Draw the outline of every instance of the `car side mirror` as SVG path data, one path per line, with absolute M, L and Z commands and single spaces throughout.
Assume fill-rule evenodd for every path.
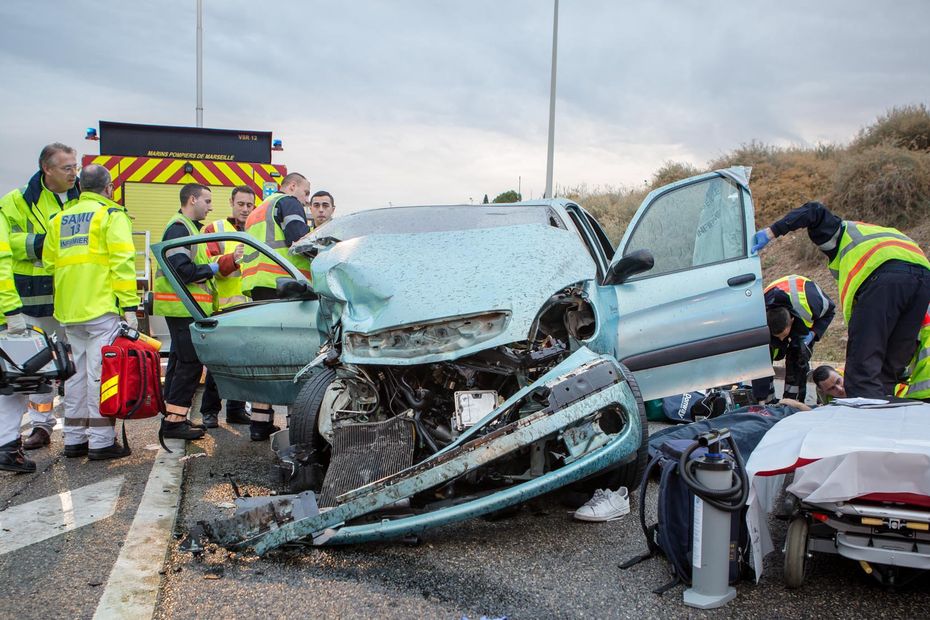
M 632 276 L 649 270 L 654 267 L 654 258 L 651 252 L 646 249 L 640 249 L 624 256 L 619 260 L 611 265 L 606 274 L 604 280 L 604 285 L 620 285 Z
M 292 278 L 282 277 L 276 279 L 276 293 L 279 299 L 296 300 L 314 300 L 319 299 L 317 295 L 312 289 L 308 282 Z

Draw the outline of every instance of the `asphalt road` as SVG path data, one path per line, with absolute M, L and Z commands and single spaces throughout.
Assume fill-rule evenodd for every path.
M 199 557 L 177 551 L 178 542 L 172 543 L 165 583 L 156 618 L 248 617 L 431 618 L 593 618 L 643 618 L 702 617 L 721 613 L 731 617 L 766 618 L 924 617 L 930 601 L 930 581 L 925 579 L 906 591 L 896 592 L 881 588 L 854 563 L 823 555 L 815 556 L 806 586 L 794 592 L 783 587 L 780 551 L 768 556 L 762 582 L 740 584 L 737 599 L 718 612 L 704 612 L 683 606 L 681 585 L 660 597 L 650 591 L 669 580 L 665 561 L 654 558 L 623 572 L 617 565 L 646 549 L 635 513 L 605 525 L 573 521 L 568 510 L 554 501 L 542 498 L 510 518 L 494 521 L 480 519 L 427 532 L 419 545 L 397 543 L 331 548 L 294 548 L 273 552 L 260 559 L 212 547 Z M 199 444 L 209 456 L 189 461 L 178 528 L 185 531 L 199 520 L 231 515 L 233 492 L 224 475 L 231 474 L 243 490 L 255 495 L 274 491 L 266 445 L 255 444 L 233 430 L 223 429 Z M 777 547 L 786 532 L 783 522 L 772 520 Z
M 128 428 L 132 455 L 121 460 L 92 462 L 83 458 L 67 459 L 63 457 L 61 430 L 54 431 L 51 447 L 28 452 L 37 463 L 38 473 L 21 475 L 0 472 L 0 520 L 3 524 L 0 543 L 7 543 L 13 535 L 26 536 L 15 529 L 26 519 L 47 515 L 55 505 L 67 509 L 60 525 L 41 528 L 31 535 L 51 537 L 0 555 L 0 618 L 88 618 L 92 617 L 132 522 L 157 452 L 153 447 L 156 442 L 158 419 L 134 421 Z M 67 523 L 72 502 L 57 495 L 105 481 L 113 482 L 115 509 L 112 515 L 72 530 Z M 18 506 L 37 506 L 34 513 L 18 518 L 16 523 L 9 523 L 8 512 Z M 52 506 L 29 504 L 50 498 Z
M 768 556 L 762 582 L 740 584 L 737 599 L 716 612 L 703 612 L 683 606 L 681 585 L 659 597 L 650 591 L 669 580 L 664 560 L 651 559 L 623 572 L 617 565 L 646 549 L 635 513 L 611 523 L 592 524 L 573 521 L 568 510 L 553 500 L 542 498 L 510 518 L 494 521 L 481 519 L 430 531 L 415 546 L 401 542 L 332 548 L 296 547 L 273 552 L 262 558 L 211 548 L 199 556 L 178 551 L 179 540 L 171 537 L 166 564 L 152 563 L 147 572 L 162 579 L 154 616 L 158 618 L 222 618 L 226 617 L 441 618 L 649 618 L 725 616 L 755 618 L 925 617 L 930 601 L 930 581 L 924 579 L 902 592 L 882 588 L 853 563 L 831 556 L 815 555 L 805 587 L 794 591 L 783 588 L 780 551 Z M 46 539 L 0 554 L 0 618 L 92 618 L 130 527 L 154 462 L 155 419 L 130 425 L 133 457 L 119 461 L 97 463 L 61 457 L 60 431 L 52 448 L 35 452 L 41 473 L 30 476 L 0 475 L 0 522 L 11 509 L 104 481 L 121 479 L 112 514 L 78 527 L 45 533 Z M 203 441 L 188 443 L 188 452 L 206 454 L 187 461 L 175 535 L 179 536 L 199 520 L 231 515 L 233 494 L 227 473 L 246 492 L 256 495 L 275 491 L 268 444 L 249 441 L 246 427 L 223 425 Z M 771 522 L 778 547 L 786 529 L 783 522 Z

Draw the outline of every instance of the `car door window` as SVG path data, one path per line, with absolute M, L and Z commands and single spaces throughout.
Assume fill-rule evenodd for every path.
M 642 216 L 632 233 L 623 254 L 646 248 L 654 255 L 655 266 L 647 272 L 630 280 L 639 279 L 744 257 L 746 253 L 745 241 L 746 235 L 741 188 L 729 179 L 724 177 L 714 177 L 677 188 L 657 197 Z

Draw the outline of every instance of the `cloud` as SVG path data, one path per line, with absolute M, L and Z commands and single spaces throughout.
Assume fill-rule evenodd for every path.
M 438 3 L 424 0 L 276 3 L 229 0 L 204 3 L 204 114 L 207 126 L 275 131 L 286 150 L 275 158 L 333 191 L 341 210 L 402 203 L 461 202 L 521 186 L 525 195 L 541 195 L 545 181 L 552 4 L 533 0 Z M 898 2 L 893 9 L 867 1 L 772 4 L 613 2 L 604 0 L 561 2 L 555 170 L 558 186 L 638 185 L 666 160 L 686 161 L 702 168 L 711 159 L 752 139 L 781 146 L 849 141 L 857 130 L 893 106 L 923 101 L 929 72 L 924 51 L 930 31 L 930 5 L 919 0 Z M 35 156 L 43 144 L 58 139 L 92 151 L 96 145 L 81 141 L 84 128 L 102 120 L 192 126 L 194 118 L 195 2 L 128 3 L 115 0 L 7 0 L 0 8 L 6 34 L 0 44 L 5 92 L 0 111 L 8 121 L 0 164 L 0 185 L 17 187 L 34 171 Z

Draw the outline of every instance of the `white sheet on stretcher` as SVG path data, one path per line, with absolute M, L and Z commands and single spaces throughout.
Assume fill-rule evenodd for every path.
M 916 403 L 912 405 L 861 409 L 838 405 L 821 407 L 808 412 L 799 412 L 780 421 L 767 432 L 747 462 L 747 472 L 751 480 L 747 516 L 754 565 L 757 581 L 762 574 L 762 558 L 774 549 L 768 528 L 767 516 L 783 484 L 784 475 L 764 476 L 765 472 L 795 469 L 795 479 L 787 489 L 804 501 L 811 503 L 844 501 L 871 493 L 911 493 L 930 496 L 930 404 Z

